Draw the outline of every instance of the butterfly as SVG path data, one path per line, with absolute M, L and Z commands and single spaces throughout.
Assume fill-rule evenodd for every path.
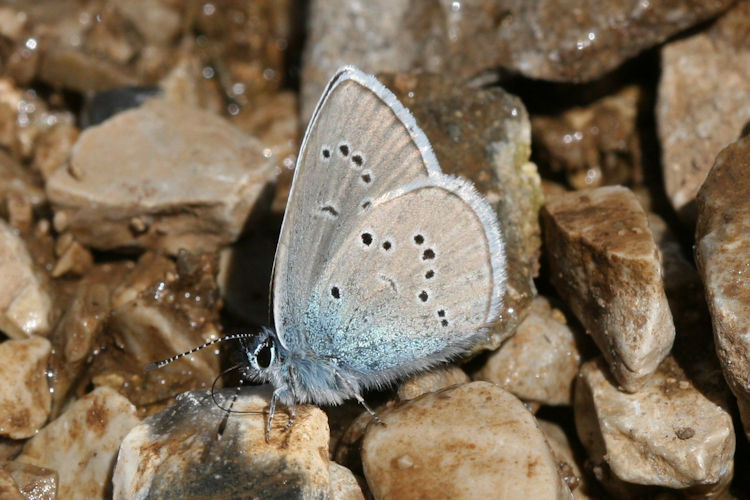
M 271 383 L 274 389 L 268 412 L 266 440 L 279 403 L 288 408 L 291 426 L 297 404 L 335 405 L 353 397 L 377 419 L 362 397 L 364 391 L 385 386 L 456 357 L 483 339 L 489 326 L 499 320 L 507 281 L 503 235 L 493 209 L 468 180 L 442 173 L 429 141 L 411 114 L 387 88 L 374 77 L 348 65 L 338 70 L 325 88 L 303 138 L 275 256 L 271 288 L 274 329 L 264 327 L 259 334 L 233 334 L 205 345 L 232 338 L 251 338 L 244 346 L 247 364 L 244 368 L 245 377 Z

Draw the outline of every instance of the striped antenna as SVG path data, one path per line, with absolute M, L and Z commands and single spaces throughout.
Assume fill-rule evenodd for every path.
M 248 333 L 236 333 L 221 337 L 194 348 L 190 350 L 176 355 L 164 360 L 148 364 L 145 368 L 145 371 L 151 371 L 167 365 L 179 359 L 192 354 L 198 351 L 223 341 L 248 338 L 252 338 L 256 336 L 256 334 Z

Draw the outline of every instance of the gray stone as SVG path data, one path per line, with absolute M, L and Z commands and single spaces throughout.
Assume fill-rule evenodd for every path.
M 233 411 L 250 413 L 228 413 L 217 406 L 208 390 L 181 394 L 174 405 L 146 419 L 132 430 L 123 441 L 114 471 L 114 500 L 157 498 L 161 499 L 206 498 L 282 498 L 323 499 L 329 497 L 328 426 L 324 412 L 312 406 L 298 406 L 295 423 L 286 431 L 287 416 L 283 409 L 276 414 L 269 442 L 265 442 L 266 411 L 270 397 L 268 387 L 245 389 L 234 404 Z M 215 392 L 216 400 L 223 406 L 229 405 L 234 391 Z
M 464 79 L 501 66 L 535 79 L 574 82 L 590 81 L 602 76 L 645 49 L 655 46 L 678 32 L 717 15 L 732 4 L 732 0 L 671 0 L 667 2 L 647 2 L 632 0 L 627 2 L 590 0 L 572 3 L 564 0 L 472 0 L 410 3 L 395 1 L 365 2 L 318 0 L 311 3 L 308 36 L 303 69 L 302 107 L 304 120 L 308 118 L 328 78 L 341 64 L 354 64 L 369 72 L 390 71 L 398 72 L 416 69 L 445 74 Z
M 151 99 L 138 108 L 120 113 L 100 125 L 84 130 L 74 147 L 69 167 L 57 169 L 45 187 L 57 215 L 64 212 L 68 228 L 80 243 L 99 249 L 111 249 L 133 247 L 160 249 L 175 253 L 184 248 L 191 251 L 212 251 L 235 240 L 274 173 L 272 162 L 264 157 L 261 145 L 257 141 L 211 113 L 159 99 Z
M 634 195 L 627 188 L 612 186 L 568 193 L 550 197 L 543 211 L 545 238 L 552 281 L 561 297 L 565 300 L 601 350 L 619 384 L 631 393 L 641 387 L 669 352 L 675 336 L 675 330 L 664 289 L 659 251 L 651 235 L 646 215 Z

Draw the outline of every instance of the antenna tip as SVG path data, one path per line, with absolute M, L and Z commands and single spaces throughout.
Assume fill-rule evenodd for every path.
M 147 372 L 152 371 L 160 367 L 158 362 L 153 362 L 146 365 L 145 370 Z

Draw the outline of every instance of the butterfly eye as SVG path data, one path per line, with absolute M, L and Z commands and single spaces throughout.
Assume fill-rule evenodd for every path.
M 275 358 L 275 351 L 272 339 L 267 339 L 257 347 L 253 354 L 256 369 L 266 369 L 272 364 Z

